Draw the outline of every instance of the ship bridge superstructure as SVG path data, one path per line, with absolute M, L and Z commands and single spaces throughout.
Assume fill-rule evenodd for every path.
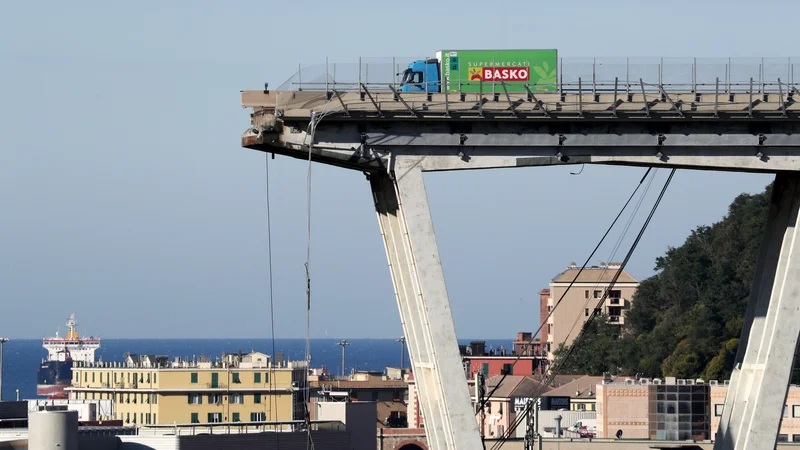
M 43 339 L 43 346 L 48 352 L 47 361 L 65 361 L 69 360 L 87 363 L 91 363 L 95 361 L 95 352 L 100 346 L 100 339 L 92 337 L 83 340 L 79 335 L 77 329 L 77 323 L 74 312 L 72 313 L 66 323 L 68 329 L 66 338 L 60 337 L 58 331 L 55 337 L 47 338 Z

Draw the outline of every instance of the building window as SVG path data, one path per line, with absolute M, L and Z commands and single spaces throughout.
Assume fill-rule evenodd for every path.
M 211 423 L 217 423 L 222 422 L 222 413 L 208 413 L 208 422 Z
M 235 383 L 241 383 L 239 373 L 237 372 L 233 373 L 232 374 L 232 382 Z
M 157 404 L 158 402 L 158 395 L 155 393 L 151 393 L 150 396 L 150 403 L 153 404 Z
M 198 383 L 198 373 L 191 373 L 191 383 L 194 384 Z
M 788 435 L 786 434 L 779 434 L 777 440 L 777 442 L 788 442 Z
M 254 403 L 256 404 L 260 404 L 261 402 L 261 394 L 254 394 Z
M 792 441 L 795 442 L 800 442 L 800 435 L 796 434 L 794 435 L 792 435 Z
M 265 383 L 269 383 L 270 381 L 270 375 L 267 371 L 264 375 L 265 375 L 264 381 Z
M 149 373 L 147 374 L 147 378 L 146 382 L 149 383 L 151 382 L 151 374 Z
M 589 297 L 589 292 L 590 292 L 589 290 L 585 290 L 585 298 L 588 299 Z
M 587 308 L 585 308 L 585 317 L 588 317 L 589 315 L 589 309 Z
M 230 403 L 235 404 L 244 404 L 244 395 L 240 393 L 236 394 L 231 394 L 230 397 Z
M 209 394 L 208 396 L 208 400 L 209 404 L 220 404 L 221 402 L 221 394 Z
M 265 413 L 261 412 L 256 412 L 258 413 L 251 413 L 250 418 L 250 422 L 264 421 L 266 420 Z
M 157 424 L 156 413 L 153 413 L 153 424 Z
M 501 375 L 513 375 L 513 364 L 509 364 L 511 363 L 507 364 L 503 364 L 503 367 Z
M 201 394 L 197 393 L 190 393 L 188 396 L 188 403 L 191 404 L 202 404 L 202 398 Z
M 788 417 L 788 405 L 784 405 L 783 412 L 783 416 L 784 418 Z
M 145 424 L 144 419 L 144 413 L 140 413 L 140 418 L 139 423 Z
M 88 382 L 88 373 L 86 372 L 84 372 L 84 382 Z
M 232 413 L 232 422 L 240 422 L 240 413 L 236 412 Z
M 593 298 L 596 299 L 600 299 L 602 295 L 602 291 L 600 290 L 594 290 L 593 294 Z
M 152 377 L 153 376 L 152 380 L 153 378 L 153 380 L 154 385 L 157 381 L 157 373 L 153 373 Z
M 793 405 L 792 410 L 793 408 L 793 412 L 792 417 L 800 417 L 800 405 Z
M 483 375 L 484 378 L 488 378 L 489 376 L 489 364 L 487 363 L 482 363 L 482 366 L 481 371 Z
M 707 440 L 711 435 L 710 419 L 707 414 L 709 391 L 709 385 L 659 385 L 650 387 L 656 392 L 655 410 L 655 422 L 655 433 L 650 434 L 651 439 L 664 440 Z M 714 414 L 717 416 L 721 415 L 723 405 L 714 404 Z
M 130 412 L 127 412 L 126 415 L 126 423 L 130 423 Z
M 254 383 L 261 383 L 261 373 L 256 372 L 255 374 L 254 372 Z
M 198 413 L 191 413 L 191 423 L 199 423 L 199 420 Z
M 548 324 L 548 333 L 551 334 L 552 334 L 553 330 L 552 331 L 553 327 L 552 324 Z

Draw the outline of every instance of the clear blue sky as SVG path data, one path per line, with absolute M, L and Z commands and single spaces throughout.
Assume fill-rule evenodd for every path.
M 18 338 L 50 336 L 72 311 L 77 313 L 83 331 L 108 337 L 268 337 L 269 328 L 263 154 L 240 148 L 240 135 L 248 125 L 247 111 L 240 107 L 239 90 L 281 85 L 301 62 L 356 61 L 359 56 L 428 55 L 442 48 L 558 48 L 561 56 L 790 56 L 797 46 L 793 27 L 779 24 L 779 17 L 795 17 L 800 9 L 794 1 L 728 2 L 673 1 L 668 5 L 637 1 L 556 3 L 509 0 L 487 9 L 485 2 L 294 2 L 152 2 L 8 3 L 0 21 L 0 334 Z M 588 166 L 579 177 L 562 168 L 440 174 L 426 177 L 458 334 L 462 337 L 508 338 L 537 326 L 539 290 L 571 261 L 583 261 L 645 169 Z M 402 331 L 368 185 L 361 174 L 317 165 L 313 177 L 313 284 L 312 337 L 398 337 Z M 655 259 L 670 245 L 680 245 L 693 227 L 719 220 L 737 193 L 761 191 L 771 176 L 680 171 L 629 268 L 639 279 L 651 275 Z M 304 337 L 305 163 L 279 157 L 272 162 L 276 327 L 278 337 Z M 769 20 L 755 18 L 755 11 L 768 12 Z

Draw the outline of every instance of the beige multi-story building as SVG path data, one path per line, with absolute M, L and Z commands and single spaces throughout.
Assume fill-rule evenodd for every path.
M 307 366 L 306 362 L 291 362 L 275 367 L 266 354 L 255 352 L 244 356 L 230 355 L 213 364 L 208 357 L 197 361 L 175 361 L 170 363 L 161 357 L 126 355 L 126 362 L 79 364 L 73 368 L 72 386 L 67 389 L 72 399 L 114 399 L 112 416 L 97 419 L 120 420 L 127 425 L 174 424 L 220 422 L 250 422 L 303 420 L 304 414 L 304 394 Z
M 545 315 L 553 310 L 556 304 L 562 301 L 549 318 L 545 327 L 547 333 L 542 333 L 547 342 L 548 359 L 553 360 L 553 353 L 562 344 L 571 345 L 581 328 L 608 290 L 608 295 L 601 306 L 602 312 L 608 315 L 610 323 L 624 325 L 626 311 L 630 309 L 632 298 L 640 282 L 623 269 L 612 287 L 611 283 L 620 269 L 620 263 L 602 263 L 598 266 L 585 267 L 582 271 L 573 261 L 567 269 L 551 280 L 549 290 L 542 291 L 540 295 L 550 294 L 546 299 L 547 311 Z M 572 282 L 572 287 L 567 290 Z

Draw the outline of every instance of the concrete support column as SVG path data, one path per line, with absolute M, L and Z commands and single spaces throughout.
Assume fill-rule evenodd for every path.
M 369 177 L 401 318 L 425 424 L 428 445 L 431 450 L 477 450 L 482 449 L 459 350 L 424 184 L 418 157 L 400 157 L 396 160 L 392 174 L 374 174 Z
M 771 450 L 775 447 L 791 375 L 795 351 L 800 331 L 800 251 L 798 215 L 800 208 L 800 173 L 783 172 L 776 175 L 763 243 L 756 267 L 738 352 L 714 448 L 718 450 Z

